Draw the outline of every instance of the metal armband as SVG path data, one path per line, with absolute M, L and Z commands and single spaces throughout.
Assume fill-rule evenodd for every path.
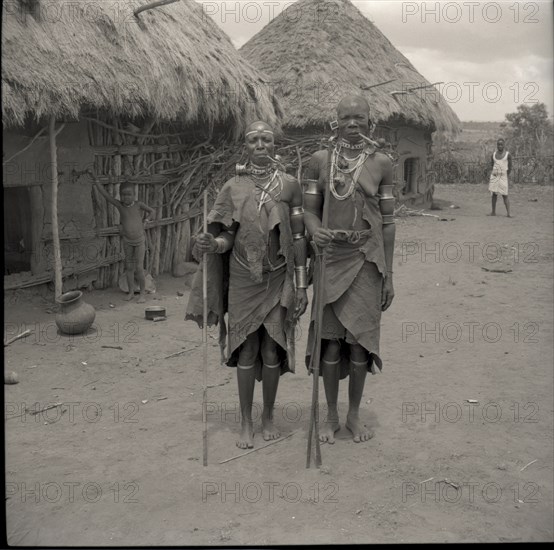
M 307 266 L 301 266 L 299 267 L 295 267 L 295 284 L 297 289 L 308 289 L 307 270 Z
M 307 182 L 307 186 L 304 192 L 304 202 L 305 210 L 315 215 L 319 216 L 323 203 L 323 193 L 317 188 L 318 180 L 304 180 Z
M 380 187 L 382 190 L 380 200 L 380 209 L 382 216 L 383 221 L 383 225 L 391 224 L 395 224 L 394 217 L 394 212 L 395 200 L 394 196 L 392 192 L 394 185 L 384 185 Z
M 292 207 L 290 210 L 290 215 L 293 216 L 303 216 L 304 212 L 304 210 L 302 206 L 295 206 L 297 207 Z
M 304 193 L 310 195 L 322 195 L 322 192 L 317 188 L 318 182 L 318 180 L 309 179 L 305 179 L 303 182 L 305 189 Z
M 304 210 L 302 206 L 298 206 L 296 207 L 292 207 L 290 210 L 291 223 L 295 224 L 294 225 L 293 229 L 297 227 L 298 227 L 299 222 L 303 227 L 304 219 Z
M 293 239 L 293 241 L 297 241 L 303 239 L 305 239 L 305 232 L 300 232 L 302 233 L 295 233 L 292 235 Z

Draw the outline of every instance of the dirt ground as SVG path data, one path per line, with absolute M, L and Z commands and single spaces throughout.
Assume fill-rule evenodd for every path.
M 220 366 L 215 332 L 209 335 L 209 466 L 202 466 L 202 331 L 183 319 L 188 295 L 184 279 L 161 277 L 148 303 L 167 307 L 167 322 L 145 321 L 143 305 L 125 302 L 119 290 L 87 292 L 83 298 L 97 309 L 95 327 L 85 336 L 59 336 L 45 300 L 5 297 L 5 339 L 29 327 L 34 334 L 5 348 L 6 369 L 18 372 L 20 383 L 5 386 L 7 532 L 10 545 L 244 545 L 492 541 L 552 541 L 553 537 L 553 187 L 512 187 L 511 198 L 514 219 L 508 219 L 500 201 L 496 218 L 486 216 L 491 203 L 485 185 L 450 185 L 436 187 L 441 211 L 427 211 L 449 221 L 428 217 L 399 218 L 394 266 L 395 301 L 383 318 L 381 338 L 382 374 L 368 377 L 363 400 L 363 418 L 376 432 L 370 442 L 355 444 L 343 426 L 334 445 L 322 444 L 323 468 L 306 469 L 306 444 L 312 382 L 303 364 L 308 317 L 300 323 L 296 373 L 281 377 L 275 423 L 288 438 L 240 458 L 219 464 L 243 452 L 234 446 L 239 423 L 235 370 Z M 340 414 L 347 412 L 347 383 L 341 384 Z M 261 386 L 257 384 L 255 397 L 260 425 Z M 30 414 L 54 403 L 64 404 L 36 415 Z M 258 430 L 254 446 L 265 444 Z M 185 355 L 166 357 L 186 349 Z

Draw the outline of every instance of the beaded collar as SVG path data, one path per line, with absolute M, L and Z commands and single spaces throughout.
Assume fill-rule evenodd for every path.
M 249 172 L 254 175 L 266 176 L 273 172 L 274 168 L 270 165 L 263 167 L 261 167 L 252 163 L 251 163 L 248 169 Z
M 355 144 L 353 144 L 349 142 L 342 138 L 338 142 L 337 146 L 338 146 L 342 148 L 356 150 L 361 150 L 365 147 L 365 143 L 363 142 Z

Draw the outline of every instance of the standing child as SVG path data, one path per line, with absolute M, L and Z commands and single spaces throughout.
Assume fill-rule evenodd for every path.
M 510 174 L 512 166 L 512 161 L 510 153 L 505 150 L 505 142 L 502 138 L 497 141 L 497 150 L 492 154 L 490 166 L 491 171 L 489 183 L 489 191 L 491 192 L 492 208 L 490 216 L 496 216 L 496 209 L 497 195 L 500 194 L 503 198 L 507 213 L 507 217 L 511 217 L 510 212 L 510 207 L 508 195 L 508 175 Z
M 134 200 L 134 185 L 128 182 L 122 183 L 120 187 L 120 200 L 116 199 L 106 192 L 94 177 L 94 184 L 100 193 L 106 200 L 117 208 L 120 214 L 120 224 L 125 256 L 125 266 L 129 292 L 126 300 L 132 300 L 134 296 L 135 280 L 135 272 L 140 286 L 140 295 L 137 303 L 145 303 L 145 285 L 144 262 L 146 243 L 144 224 L 155 216 L 155 211 L 144 203 Z M 147 212 L 147 217 L 143 220 L 142 215 L 143 211 Z

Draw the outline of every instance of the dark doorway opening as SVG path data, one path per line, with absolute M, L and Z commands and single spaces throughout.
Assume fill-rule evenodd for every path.
M 31 218 L 31 200 L 29 188 L 23 187 L 19 188 L 4 188 L 4 275 L 31 270 L 32 241 Z
M 413 194 L 417 193 L 417 184 L 418 168 L 419 158 L 409 158 L 404 161 L 404 194 Z

